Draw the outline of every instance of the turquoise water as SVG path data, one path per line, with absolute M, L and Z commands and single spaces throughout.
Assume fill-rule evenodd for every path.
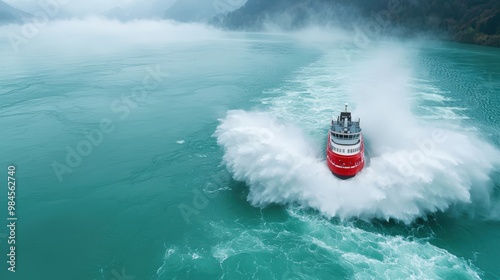
M 165 31 L 165 39 L 143 41 L 140 33 L 114 32 L 65 33 L 60 26 L 49 27 L 14 55 L 7 39 L 0 40 L 1 82 L 0 124 L 4 132 L 1 142 L 3 165 L 17 165 L 17 272 L 1 271 L 2 279 L 267 279 L 499 279 L 500 233 L 499 189 L 500 53 L 498 49 L 439 42 L 376 42 L 365 48 L 328 39 L 328 32 L 312 41 L 278 34 L 251 34 L 225 33 L 198 26 L 153 25 L 152 32 Z M 370 158 L 370 164 L 354 180 L 340 181 L 329 174 L 324 161 L 325 136 L 330 119 L 346 101 L 361 118 Z M 7 252 L 6 239 L 0 241 L 3 261 Z M 437 131 L 445 135 L 443 142 L 431 137 Z M 428 155 L 416 142 L 432 150 Z M 425 155 L 420 162 L 414 151 Z M 2 194 L 0 205 L 8 205 Z

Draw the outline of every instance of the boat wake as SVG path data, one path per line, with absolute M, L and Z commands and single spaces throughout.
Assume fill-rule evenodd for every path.
M 284 124 L 276 126 L 279 121 L 269 114 L 260 112 L 230 111 L 222 121 L 216 132 L 218 143 L 225 149 L 224 162 L 236 180 L 246 182 L 250 189 L 248 199 L 254 206 L 265 206 L 272 203 L 284 204 L 295 203 L 318 210 L 327 216 L 344 218 L 357 217 L 365 219 L 376 218 L 388 219 L 392 218 L 408 222 L 428 213 L 445 210 L 456 203 L 488 202 L 492 183 L 488 175 L 493 169 L 498 157 L 498 151 L 488 144 L 476 138 L 448 130 L 435 133 L 435 138 L 444 142 L 439 143 L 423 138 L 422 150 L 407 147 L 374 149 L 377 154 L 372 157 L 370 164 L 355 178 L 344 181 L 333 176 L 326 165 L 325 159 L 298 127 Z M 426 128 L 417 129 L 422 134 L 427 133 Z
M 500 163 L 500 152 L 492 145 L 473 134 L 459 129 L 444 128 L 445 124 L 434 122 L 425 122 L 412 114 L 409 104 L 401 94 L 397 75 L 377 69 L 380 76 L 391 76 L 393 83 L 382 80 L 378 83 L 375 75 L 369 85 L 372 95 L 355 96 L 365 136 L 371 147 L 369 165 L 353 179 L 343 181 L 334 177 L 327 167 L 324 156 L 324 140 L 317 142 L 315 134 L 323 136 L 328 128 L 330 119 L 320 114 L 314 125 L 323 122 L 323 130 L 296 124 L 291 120 L 283 120 L 284 110 L 275 110 L 281 112 L 279 120 L 272 109 L 268 112 L 229 111 L 218 127 L 215 133 L 218 143 L 224 150 L 223 160 L 235 179 L 246 183 L 250 189 L 248 200 L 252 205 L 261 207 L 271 204 L 295 204 L 316 209 L 328 217 L 372 219 L 372 218 L 395 219 L 408 223 L 427 214 L 472 204 L 476 209 L 488 207 L 494 183 L 489 176 Z M 304 115 L 315 114 L 304 108 Z M 286 105 L 293 108 L 293 100 Z M 394 68 L 387 71 L 394 72 Z

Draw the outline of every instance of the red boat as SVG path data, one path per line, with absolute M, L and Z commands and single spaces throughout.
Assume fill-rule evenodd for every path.
M 351 116 L 351 112 L 348 111 L 348 104 L 345 104 L 345 111 L 340 113 L 336 120 L 332 120 L 331 127 L 329 131 L 327 145 L 327 165 L 333 174 L 342 179 L 347 179 L 353 177 L 363 169 L 365 161 L 364 154 L 364 143 L 362 134 L 362 130 L 360 126 L 360 120 L 353 120 Z

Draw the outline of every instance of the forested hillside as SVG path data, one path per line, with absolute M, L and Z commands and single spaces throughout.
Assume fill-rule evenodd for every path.
M 15 8 L 9 5 L 2 1 L 0 1 L 0 24 L 18 22 L 22 22 L 23 19 L 26 19 L 31 17 L 31 15 Z
M 336 24 L 348 29 L 359 27 L 373 28 L 373 22 L 377 22 L 384 28 L 383 32 L 400 35 L 408 35 L 420 33 L 438 34 L 451 40 L 500 47 L 500 0 L 272 0 L 248 0 L 245 6 L 231 13 L 214 19 L 213 23 L 232 29 L 260 30 L 269 21 L 285 29 L 296 29 L 308 24 Z

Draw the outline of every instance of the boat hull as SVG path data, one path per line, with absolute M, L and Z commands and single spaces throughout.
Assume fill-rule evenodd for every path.
M 327 164 L 332 173 L 336 176 L 341 179 L 348 179 L 353 177 L 357 174 L 363 169 L 364 165 L 364 146 L 363 139 L 361 139 L 361 148 L 358 153 L 349 155 L 345 155 L 339 154 L 331 150 L 330 145 L 330 135 L 328 135 L 327 149 Z

